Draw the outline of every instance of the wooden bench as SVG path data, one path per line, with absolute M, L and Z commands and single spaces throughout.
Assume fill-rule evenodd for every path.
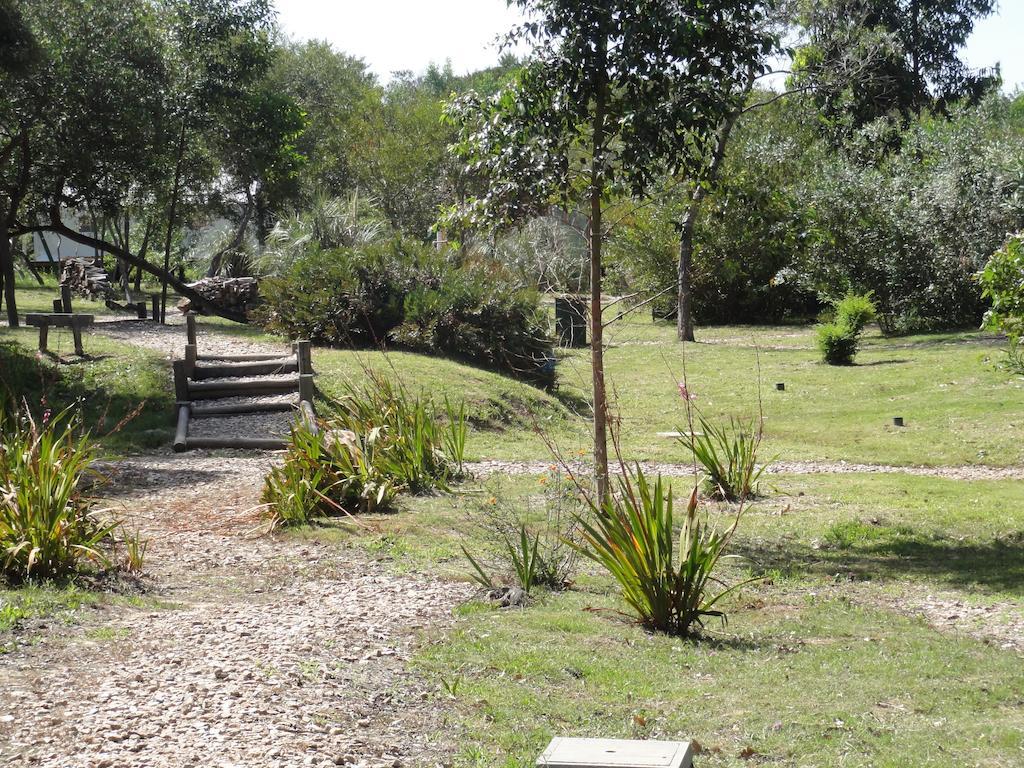
M 74 340 L 75 355 L 84 356 L 81 333 L 83 327 L 91 326 L 95 320 L 93 315 L 61 313 L 28 313 L 26 317 L 26 323 L 31 326 L 37 326 L 39 330 L 39 349 L 42 353 L 47 351 L 48 333 L 50 326 L 61 328 L 71 328 Z

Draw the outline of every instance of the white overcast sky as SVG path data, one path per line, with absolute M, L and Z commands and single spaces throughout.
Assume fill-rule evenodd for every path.
M 400 70 L 423 71 L 432 61 L 441 64 L 450 59 L 456 73 L 461 74 L 493 65 L 499 56 L 494 39 L 509 30 L 520 18 L 518 11 L 510 10 L 504 0 L 275 0 L 281 26 L 292 39 L 326 39 L 341 51 L 362 58 L 384 83 L 389 79 L 392 72 Z M 979 23 L 964 55 L 969 64 L 975 67 L 987 67 L 1001 62 L 1007 90 L 1024 85 L 1024 0 L 1001 0 L 999 14 Z

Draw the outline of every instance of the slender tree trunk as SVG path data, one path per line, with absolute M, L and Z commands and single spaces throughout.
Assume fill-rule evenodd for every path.
M 3 281 L 3 295 L 5 300 L 8 323 L 10 328 L 19 328 L 19 318 L 17 310 L 13 252 L 8 232 L 5 227 L 4 232 L 0 233 L 0 275 Z
M 590 272 L 591 306 L 590 313 L 594 422 L 594 468 L 597 497 L 603 501 L 609 493 L 609 468 L 607 430 L 608 408 L 603 359 L 602 257 L 603 236 L 602 207 L 602 198 L 604 187 L 604 171 L 605 113 L 607 97 L 607 83 L 604 78 L 604 61 L 607 53 L 607 42 L 602 33 L 598 43 L 600 79 L 597 85 L 593 123 L 593 156 L 591 169 L 589 243 L 590 247 Z
M 142 243 L 141 244 L 138 256 L 141 261 L 145 262 L 152 233 L 154 229 L 154 223 L 151 217 L 147 221 Z M 141 293 L 141 282 L 143 273 L 143 269 L 140 265 L 135 274 L 134 289 L 136 293 Z
M 681 224 L 679 256 L 678 262 L 677 305 L 677 335 L 679 341 L 695 341 L 692 307 L 692 285 L 691 276 L 693 249 L 693 232 L 696 219 L 696 206 L 691 205 L 684 214 Z
M 695 340 L 692 307 L 693 302 L 692 281 L 692 265 L 694 249 L 694 234 L 696 223 L 709 188 L 717 182 L 724 162 L 728 141 L 744 109 L 743 105 L 754 84 L 754 73 L 750 71 L 743 91 L 738 101 L 739 106 L 728 114 L 719 126 L 716 136 L 708 171 L 703 183 L 695 184 L 688 204 L 679 223 L 680 241 L 677 277 L 677 339 L 682 342 Z
M 165 244 L 164 258 L 159 321 L 163 324 L 166 320 L 166 309 L 168 289 L 168 276 L 170 272 L 170 255 L 173 232 L 177 209 L 180 182 L 185 144 L 186 130 L 186 122 L 183 118 L 180 131 L 177 156 L 169 212 Z

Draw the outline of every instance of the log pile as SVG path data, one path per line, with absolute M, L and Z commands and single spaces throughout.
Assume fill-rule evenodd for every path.
M 102 267 L 97 265 L 90 259 L 67 259 L 62 262 L 62 267 L 60 283 L 69 287 L 74 294 L 91 299 L 110 299 L 114 297 L 114 292 L 107 273 Z
M 258 279 L 250 277 L 233 278 L 219 277 L 209 277 L 187 285 L 219 307 L 244 314 L 257 303 L 259 295 Z M 201 307 L 193 307 L 190 299 L 184 299 L 176 306 L 184 314 L 190 311 L 200 311 Z

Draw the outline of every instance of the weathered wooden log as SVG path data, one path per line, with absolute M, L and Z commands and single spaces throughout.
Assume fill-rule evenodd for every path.
M 300 377 L 289 377 L 280 379 L 263 379 L 257 378 L 228 381 L 189 381 L 188 386 L 188 399 L 214 399 L 237 396 L 253 396 L 261 394 L 282 394 L 298 391 L 300 384 Z
M 201 354 L 197 355 L 197 361 L 204 361 L 247 362 L 269 361 L 283 359 L 281 354 L 254 353 L 252 354 L 217 355 L 211 354 Z
M 172 364 L 176 399 L 179 402 L 188 402 L 190 399 L 189 384 L 186 364 L 184 360 L 175 360 Z
M 312 404 L 309 400 L 300 400 L 300 412 L 307 428 L 314 434 L 318 434 L 319 428 L 314 410 Z
M 312 374 L 313 372 L 311 361 L 311 343 L 307 340 L 298 340 L 295 345 L 295 350 L 298 363 L 298 372 L 301 374 Z
M 176 434 L 174 439 L 173 448 L 175 452 L 182 452 L 187 450 L 188 430 L 191 411 L 190 403 L 180 401 L 177 405 L 178 411 Z
M 197 403 L 192 406 L 192 418 L 255 413 L 280 412 L 293 411 L 296 407 L 295 402 L 285 401 L 273 401 L 267 402 L 254 401 L 223 404 L 205 404 Z
M 186 442 L 186 450 L 201 449 L 231 448 L 257 450 L 282 450 L 287 447 L 287 443 L 284 439 L 276 438 L 208 437 L 189 437 Z
M 312 374 L 300 374 L 298 378 L 298 384 L 300 400 L 312 402 L 315 395 L 315 389 Z
M 191 374 L 191 378 L 198 380 L 204 379 L 296 373 L 299 369 L 298 361 L 294 358 L 280 358 L 275 360 L 244 362 L 230 362 L 217 365 L 206 363 L 197 364 Z

